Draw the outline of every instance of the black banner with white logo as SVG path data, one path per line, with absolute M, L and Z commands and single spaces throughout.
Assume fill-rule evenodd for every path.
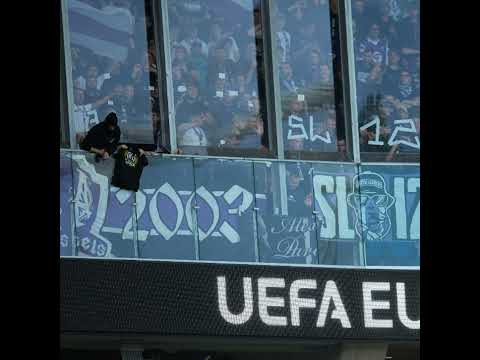
M 240 336 L 279 338 L 385 340 L 418 341 L 420 331 L 420 289 L 419 270 L 328 268 L 175 262 L 154 262 L 119 260 L 75 259 L 61 258 L 60 293 L 61 333 L 92 333 L 172 335 Z

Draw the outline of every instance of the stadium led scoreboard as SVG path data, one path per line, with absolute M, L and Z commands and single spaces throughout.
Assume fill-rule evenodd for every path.
M 60 276 L 61 310 L 61 331 L 64 335 L 81 333 L 175 335 L 233 336 L 272 338 L 367 340 L 418 341 L 420 332 L 420 288 L 419 271 L 409 269 L 282 266 L 283 265 L 153 261 L 62 258 Z

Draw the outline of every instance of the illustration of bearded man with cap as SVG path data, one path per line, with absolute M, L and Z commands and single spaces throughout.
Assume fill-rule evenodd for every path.
M 356 218 L 355 228 L 358 235 L 364 237 L 367 241 L 380 240 L 387 235 L 391 227 L 391 221 L 387 211 L 395 202 L 395 198 L 387 192 L 384 179 L 379 175 L 369 171 L 365 171 L 354 177 L 353 184 L 353 192 L 348 195 L 347 200 L 349 205 L 355 210 Z

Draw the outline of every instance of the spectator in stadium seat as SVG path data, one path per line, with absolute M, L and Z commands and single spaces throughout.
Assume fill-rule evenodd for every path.
M 397 22 L 392 15 L 392 5 L 390 1 L 385 1 L 380 4 L 378 19 L 381 32 L 388 39 L 390 44 L 396 44 L 398 41 L 399 35 L 397 27 Z
M 200 89 L 205 89 L 207 85 L 208 67 L 208 61 L 202 52 L 202 45 L 199 41 L 194 41 L 191 45 L 191 56 L 188 63 L 188 67 L 193 78 L 198 82 Z
M 143 77 L 144 71 L 141 63 L 135 63 L 132 67 L 132 69 L 129 80 L 136 84 L 142 84 L 144 79 L 144 75 Z
M 208 67 L 208 71 L 207 80 L 209 84 L 214 84 L 217 78 L 228 80 L 232 79 L 235 73 L 235 66 L 234 62 L 226 57 L 226 51 L 223 44 L 219 44 L 216 49 L 214 53 L 210 60 Z
M 394 98 L 397 105 L 402 105 L 408 108 L 412 106 L 419 106 L 420 99 L 418 90 L 413 82 L 410 72 L 403 70 L 400 74 L 399 80 L 396 87 L 392 89 L 393 90 L 387 94 Z
M 124 86 L 120 83 L 116 83 L 118 84 L 115 84 L 112 90 L 111 96 L 111 100 L 107 105 L 115 109 L 115 112 L 120 112 L 121 106 L 124 102 Z
M 208 120 L 205 108 L 200 106 L 194 108 L 190 114 L 186 115 L 187 117 L 181 123 L 181 125 L 177 125 L 177 140 L 179 146 L 200 146 L 204 147 L 208 145 L 208 141 L 207 136 L 203 128 Z
M 399 46 L 401 50 L 402 55 L 409 57 L 416 56 L 420 54 L 420 30 L 419 9 L 419 5 L 416 1 L 412 1 L 407 3 L 407 17 L 400 22 L 398 29 L 400 35 L 399 40 Z M 413 63 L 415 61 L 413 57 L 409 62 Z
M 101 91 L 104 96 L 112 93 L 114 86 L 125 81 L 125 76 L 123 72 L 122 71 L 122 65 L 121 63 L 117 61 L 113 61 L 109 66 L 110 71 L 107 72 L 111 75 L 105 79 L 102 86 Z
M 94 77 L 96 79 L 97 83 L 97 88 L 99 91 L 102 87 L 103 83 L 110 75 L 109 73 L 104 73 L 100 75 L 99 74 L 98 66 L 94 63 L 90 63 L 87 67 L 85 76 L 81 75 L 76 78 L 77 83 L 81 88 L 86 89 L 86 83 L 87 79 Z
M 319 80 L 318 82 L 320 86 L 333 86 L 333 76 L 332 71 L 329 65 L 325 63 L 321 63 L 323 64 L 320 64 L 319 73 Z
M 258 90 L 258 73 L 259 71 L 257 61 L 257 48 L 255 42 L 248 42 L 245 48 L 244 54 L 242 58 L 237 65 L 238 73 L 243 75 L 245 80 L 246 87 L 250 89 Z
M 147 51 L 142 55 L 141 62 L 133 63 L 130 78 L 124 82 L 125 87 L 132 84 L 133 88 L 123 90 L 126 97 L 125 104 L 129 113 L 129 117 L 133 119 L 138 116 L 148 115 L 149 103 L 156 100 L 158 97 L 158 90 L 156 68 L 155 59 Z M 129 94 L 133 94 L 133 98 L 128 99 L 127 90 Z
M 296 34 L 292 34 L 292 58 L 291 62 L 296 69 L 300 68 L 305 59 L 313 49 L 320 49 L 326 45 L 320 43 L 319 38 L 317 31 L 316 23 L 305 22 L 301 24 L 299 29 Z
M 313 125 L 313 132 L 312 136 L 306 144 L 305 148 L 311 151 L 320 152 L 328 152 L 332 153 L 337 151 L 337 139 L 336 116 L 335 110 L 322 108 L 318 109 L 314 107 L 311 112 Z M 306 131 L 308 131 L 308 126 L 309 122 L 307 122 Z
M 385 70 L 382 79 L 382 93 L 387 93 L 391 92 L 393 88 L 397 85 L 400 77 L 401 69 L 400 61 L 401 59 L 400 52 L 396 49 L 389 49 L 389 58 L 388 65 Z
M 285 62 L 290 61 L 291 41 L 291 36 L 289 32 L 285 30 L 286 20 L 285 16 L 282 14 L 280 14 L 275 17 L 276 37 L 276 42 L 279 55 L 280 62 Z
M 72 71 L 72 75 L 73 79 L 77 79 L 81 76 L 83 76 L 83 74 L 80 69 L 79 65 L 80 55 L 81 57 L 81 52 L 79 48 L 74 46 L 71 46 L 70 55 L 71 53 Z M 78 84 L 81 85 L 85 85 L 83 84 Z M 84 86 L 80 88 L 84 88 Z
M 177 66 L 181 68 L 183 72 L 187 73 L 188 71 L 188 61 L 189 59 L 188 54 L 186 48 L 182 45 L 176 45 L 174 48 L 172 64 L 172 66 Z
M 85 102 L 88 103 L 93 103 L 100 99 L 101 98 L 101 94 L 97 87 L 97 77 L 92 75 L 93 76 L 88 77 L 86 81 L 85 98 Z
M 190 55 L 191 54 L 191 50 L 193 43 L 199 43 L 200 45 L 201 53 L 204 57 L 208 57 L 209 51 L 208 52 L 208 47 L 206 43 L 198 37 L 198 27 L 197 27 L 193 25 L 190 25 L 185 28 L 185 37 L 180 43 L 187 51 Z
M 75 47 L 72 51 L 72 66 L 73 78 L 76 79 L 80 78 L 81 83 L 76 84 L 85 89 L 85 85 L 87 70 L 89 64 L 95 63 L 95 56 L 93 52 L 89 49 L 83 47 L 81 48 Z
M 298 91 L 298 86 L 294 78 L 293 70 L 291 64 L 289 63 L 282 63 L 280 66 L 280 87 L 282 94 L 286 94 L 297 93 Z
M 321 57 L 319 49 L 312 49 L 309 54 L 307 60 L 299 68 L 301 72 L 299 76 L 302 80 L 303 87 L 309 87 L 309 88 L 318 86 L 320 82 L 326 85 L 330 80 L 332 85 L 334 80 L 329 78 L 331 76 L 328 64 L 326 69 L 322 67 Z M 325 75 L 328 77 L 325 79 Z
M 383 67 L 387 64 L 388 58 L 388 41 L 382 37 L 381 30 L 380 26 L 378 22 L 372 22 L 367 37 L 359 42 L 358 50 L 356 57 L 357 62 L 373 63 L 373 65 L 378 65 Z
M 362 66 L 368 66 L 366 73 L 360 66 L 358 73 L 363 76 L 358 76 L 357 87 L 357 102 L 363 105 L 367 105 L 371 103 L 376 103 L 376 99 L 381 95 L 382 87 L 381 89 L 382 75 L 382 68 L 380 64 L 362 64 Z
M 297 33 L 297 31 L 306 20 L 305 18 L 305 14 L 306 2 L 303 0 L 295 1 L 292 5 L 287 8 L 287 28 L 290 34 L 294 37 Z
M 182 69 L 182 67 L 175 65 L 173 66 L 172 67 L 172 75 L 174 94 L 174 101 L 176 106 L 178 103 L 185 94 L 187 91 L 187 81 L 186 76 Z
M 91 76 L 93 76 L 97 78 L 97 89 L 100 90 L 102 89 L 103 82 L 110 77 L 110 74 L 106 73 L 104 73 L 100 74 L 98 67 L 96 64 L 90 64 L 87 69 L 87 78 Z
M 308 180 L 309 176 L 302 171 L 301 167 L 296 164 L 290 164 L 286 166 L 287 178 L 287 191 L 288 211 L 291 216 L 299 216 L 311 219 L 313 202 L 312 187 Z
M 130 84 L 126 84 L 123 89 L 124 91 L 124 104 L 126 108 L 127 114 L 129 119 L 135 119 L 139 114 L 139 110 L 141 110 L 136 108 L 140 105 L 137 101 L 134 101 L 137 100 L 137 99 L 135 95 L 135 88 L 134 86 Z M 146 97 L 142 97 L 138 100 L 144 100 L 145 98 Z M 145 111 L 146 113 L 146 109 L 142 109 Z
M 379 115 L 381 129 L 380 130 L 381 136 L 386 138 L 390 135 L 393 130 L 394 126 L 394 120 L 396 109 L 394 103 L 385 98 L 379 102 L 378 107 L 378 117 Z
M 248 86 L 245 79 L 245 75 L 243 74 L 238 74 L 235 79 L 233 83 L 233 85 L 239 93 L 239 98 L 242 100 L 247 101 L 249 100 L 254 96 L 252 95 L 254 92 L 258 92 L 258 84 L 254 84 L 254 86 Z
M 189 115 L 193 113 L 194 110 L 199 108 L 199 107 L 203 106 L 203 99 L 200 97 L 198 84 L 194 81 L 187 82 L 187 90 L 183 96 L 180 99 L 176 107 L 176 120 L 177 126 L 184 120 L 189 121 Z
M 365 0 L 352 0 L 352 17 L 355 24 L 355 39 L 362 39 L 366 36 L 366 32 L 368 27 L 369 17 L 366 11 Z
M 208 48 L 209 54 L 213 54 L 215 50 L 227 36 L 228 35 L 223 32 L 223 30 L 221 26 L 218 22 L 213 22 L 211 25 L 209 35 Z
M 325 138 L 330 139 L 330 143 L 325 142 L 321 142 L 321 151 L 326 152 L 335 152 L 338 150 L 337 145 L 337 125 L 336 114 L 335 110 L 331 109 L 326 111 L 326 118 L 321 127 L 320 135 Z
M 257 149 L 261 149 L 262 147 L 261 141 L 263 134 L 264 129 L 263 122 L 260 117 L 256 114 L 236 114 L 233 120 L 233 124 L 232 135 L 229 139 L 228 142 L 236 147 L 240 148 Z
M 98 114 L 97 109 L 107 103 L 112 97 L 111 95 L 105 96 L 92 103 L 85 103 L 85 90 L 79 87 L 74 87 L 74 99 L 73 114 L 74 118 L 73 120 L 75 131 L 77 144 L 80 144 L 87 132 L 94 126 L 99 123 Z
M 343 138 L 341 138 L 337 140 L 337 145 L 338 161 L 347 161 L 348 159 L 347 151 L 346 140 Z
M 209 107 L 215 120 L 216 127 L 214 134 L 211 134 L 210 140 L 216 143 L 222 140 L 224 140 L 232 134 L 233 119 L 237 110 L 236 104 L 238 96 L 234 96 L 230 95 L 230 91 L 223 79 L 217 79 L 212 97 L 209 100 Z

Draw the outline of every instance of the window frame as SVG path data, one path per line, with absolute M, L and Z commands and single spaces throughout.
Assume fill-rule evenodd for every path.
M 357 101 L 356 71 L 355 44 L 353 34 L 353 25 L 352 0 L 343 0 L 338 3 L 343 4 L 344 16 L 340 17 L 345 21 L 345 44 L 348 57 L 348 74 L 349 95 L 348 100 L 350 103 L 349 110 L 351 113 L 352 137 L 354 141 L 354 157 L 355 163 L 375 163 L 408 164 L 413 164 L 418 165 L 420 162 L 420 151 L 412 153 L 404 153 L 396 154 L 392 160 L 386 161 L 387 152 L 367 152 L 361 151 L 360 147 L 358 106 Z

